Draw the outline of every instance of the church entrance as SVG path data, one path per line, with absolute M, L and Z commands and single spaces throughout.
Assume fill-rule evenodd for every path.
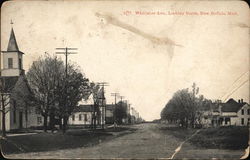
M 19 129 L 22 129 L 23 127 L 23 116 L 22 112 L 19 112 Z

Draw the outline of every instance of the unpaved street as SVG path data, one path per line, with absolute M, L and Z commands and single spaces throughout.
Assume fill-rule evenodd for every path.
M 110 158 L 170 158 L 174 154 L 176 149 L 179 147 L 179 151 L 175 154 L 173 158 L 235 158 L 239 159 L 239 158 L 244 152 L 239 150 L 235 151 L 228 150 L 208 149 L 202 149 L 192 146 L 188 141 L 183 144 L 180 149 L 180 145 L 183 141 L 167 133 L 167 131 L 163 131 L 159 129 L 160 124 L 147 123 L 131 126 L 137 128 L 135 132 L 118 137 L 111 140 L 102 142 L 92 147 L 84 147 L 73 149 L 68 149 L 44 152 L 27 153 L 19 154 L 15 154 L 7 155 L 7 157 L 12 158 L 47 158 Z

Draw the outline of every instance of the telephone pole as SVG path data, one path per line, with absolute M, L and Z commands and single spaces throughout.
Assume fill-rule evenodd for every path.
M 114 122 L 116 122 L 116 118 L 115 111 L 117 106 L 116 99 L 119 95 L 120 94 L 116 92 L 114 93 L 110 93 L 112 94 L 110 95 L 115 97 L 115 105 L 113 113 L 114 118 Z
M 103 87 L 108 86 L 109 86 L 107 82 L 98 82 L 97 84 L 101 86 L 103 90 L 102 93 L 101 99 L 102 107 L 101 105 L 102 112 L 101 117 L 102 125 L 102 129 L 104 129 L 106 116 L 106 104 L 104 104 L 105 96 L 105 88 Z
M 77 54 L 77 52 L 73 52 L 71 51 L 73 50 L 77 50 L 77 48 L 70 48 L 67 47 L 63 48 L 56 48 L 56 50 L 60 50 L 60 52 L 56 52 L 56 54 L 64 54 L 65 56 L 65 97 L 66 95 L 65 100 L 65 112 L 67 112 L 67 91 L 68 83 L 67 85 L 68 81 L 68 55 L 73 54 Z M 67 118 L 64 115 L 63 120 L 63 133 L 65 133 L 66 127 L 66 122 L 65 122 Z M 69 52 L 70 50 L 71 52 Z

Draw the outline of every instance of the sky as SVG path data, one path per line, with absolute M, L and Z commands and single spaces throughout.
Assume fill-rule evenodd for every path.
M 52 55 L 56 52 L 55 48 L 62 47 L 69 47 L 78 48 L 78 54 L 69 55 L 70 61 L 79 65 L 86 77 L 95 82 L 108 82 L 109 86 L 105 87 L 107 103 L 115 103 L 111 93 L 118 92 L 136 109 L 145 120 L 151 120 L 160 118 L 160 112 L 168 101 L 177 90 L 191 87 L 194 81 L 197 85 L 201 94 L 210 99 L 220 99 L 224 101 L 231 97 L 237 100 L 242 98 L 249 103 L 249 11 L 247 3 L 240 1 L 203 2 L 197 1 L 181 1 L 177 2 L 169 1 L 72 1 L 22 1 L 5 2 L 1 9 L 1 50 L 6 50 L 11 28 L 11 19 L 19 48 L 24 54 L 24 68 L 27 72 L 33 61 L 46 52 Z M 136 14 L 136 11 L 141 11 L 141 14 Z

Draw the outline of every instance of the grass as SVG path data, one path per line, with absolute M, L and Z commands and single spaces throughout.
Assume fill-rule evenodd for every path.
M 247 148 L 248 144 L 249 132 L 247 127 L 233 126 L 226 126 L 228 127 L 210 128 L 204 129 L 200 131 L 197 135 L 193 137 L 190 141 L 193 144 L 200 147 L 213 149 L 217 148 L 222 149 L 233 149 L 231 150 L 239 149 L 243 149 Z
M 209 128 L 201 129 L 200 132 L 190 139 L 188 142 L 198 147 L 209 149 L 227 149 L 232 150 L 239 149 L 243 149 L 247 148 L 248 144 L 248 140 L 249 132 L 247 127 L 237 126 L 223 126 L 225 127 Z M 196 132 L 197 129 L 189 129 L 178 127 L 161 127 L 161 130 L 170 134 L 182 140 L 184 140 L 191 136 L 192 134 Z
M 46 132 L 30 135 L 24 135 L 8 137 L 7 139 L 1 139 L 0 141 L 1 145 L 1 149 L 4 154 L 16 153 L 31 152 L 49 151 L 54 150 L 74 148 L 93 146 L 99 143 L 104 141 L 109 140 L 115 137 L 112 133 L 112 129 L 102 130 L 98 130 L 94 131 L 74 129 L 75 130 L 68 130 L 64 135 L 60 132 L 54 133 L 44 133 Z M 124 135 L 122 131 L 128 130 L 128 128 L 116 128 L 118 129 L 114 132 L 120 132 Z

